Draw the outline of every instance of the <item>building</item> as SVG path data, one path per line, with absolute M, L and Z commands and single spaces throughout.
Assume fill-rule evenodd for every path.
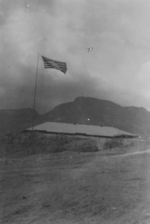
M 33 130 L 35 131 L 48 133 L 63 134 L 82 135 L 86 136 L 105 137 L 111 138 L 114 137 L 135 137 L 139 137 L 135 135 L 134 134 L 117 129 L 112 127 L 100 126 L 87 125 L 77 124 L 65 123 L 51 122 L 47 122 L 45 123 L 36 126 L 35 125 Z M 29 128 L 25 130 L 28 131 L 32 131 L 32 128 Z

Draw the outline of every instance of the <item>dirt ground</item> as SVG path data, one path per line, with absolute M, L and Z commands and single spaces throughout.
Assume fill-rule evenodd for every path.
M 15 224 L 89 224 L 111 224 L 118 224 L 122 223 L 137 224 L 150 224 L 150 143 L 144 140 L 125 140 L 122 148 L 117 147 L 110 150 L 104 149 L 104 143 L 107 139 L 81 138 L 79 137 L 74 139 L 69 137 L 69 142 L 65 140 L 64 147 L 68 147 L 68 149 L 60 152 L 50 153 L 46 150 L 43 154 L 40 150 L 36 155 L 35 148 L 32 154 L 21 153 L 23 150 L 29 152 L 28 146 L 31 150 L 31 146 L 27 145 L 23 146 L 19 143 L 7 144 L 6 143 L 1 144 L 0 173 L 0 192 L 1 196 L 0 205 L 0 223 Z M 97 145 L 98 150 L 85 150 L 89 143 L 93 147 L 90 141 Z M 73 144 L 78 150 L 69 150 Z M 11 153 L 5 153 L 11 149 Z M 84 150 L 80 150 L 82 145 Z

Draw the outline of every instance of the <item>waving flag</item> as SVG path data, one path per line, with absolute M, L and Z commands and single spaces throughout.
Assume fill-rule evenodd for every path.
M 47 69 L 55 69 L 59 70 L 65 74 L 67 70 L 67 66 L 65 62 L 62 62 L 50 59 L 43 56 L 42 57 L 44 64 L 44 68 Z

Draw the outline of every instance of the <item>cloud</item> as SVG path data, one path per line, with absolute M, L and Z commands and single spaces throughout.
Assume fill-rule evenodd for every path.
M 58 71 L 43 69 L 43 63 L 40 56 L 38 71 L 39 71 L 38 86 L 39 90 L 38 94 L 37 107 L 39 111 L 47 110 L 59 103 L 71 100 L 78 96 L 83 95 L 91 96 L 115 101 L 123 105 L 134 105 L 138 101 L 145 107 L 150 109 L 150 95 L 148 87 L 149 78 L 148 74 L 150 69 L 149 62 L 150 55 L 149 40 L 150 36 L 149 25 L 150 16 L 149 11 L 150 2 L 139 0 L 135 1 L 123 0 L 95 0 L 91 1 L 83 0 L 59 0 L 52 1 L 46 0 L 41 1 L 37 0 L 28 1 L 22 0 L 1 0 L 1 7 L 0 16 L 2 19 L 0 23 L 0 40 L 2 44 L 0 47 L 0 91 L 0 98 L 6 100 L 0 107 L 21 107 L 32 106 L 38 52 L 42 55 L 54 59 L 67 62 L 68 71 L 66 77 Z M 92 51 L 87 53 L 86 48 L 93 47 Z

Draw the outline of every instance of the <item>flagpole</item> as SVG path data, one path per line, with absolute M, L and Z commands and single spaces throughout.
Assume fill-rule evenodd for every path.
M 35 113 L 36 99 L 37 85 L 38 69 L 39 57 L 39 52 L 38 54 L 37 65 L 36 72 L 36 76 L 35 85 L 34 96 L 33 109 L 33 118 L 32 127 L 32 131 L 34 131 L 34 127 Z

